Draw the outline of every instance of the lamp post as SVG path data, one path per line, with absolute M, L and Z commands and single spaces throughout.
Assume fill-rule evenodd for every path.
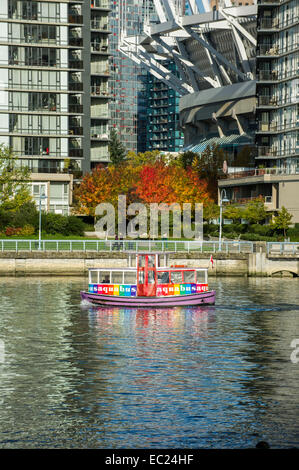
M 222 189 L 220 195 L 220 217 L 219 234 L 219 251 L 221 251 L 221 247 L 222 229 L 222 203 L 225 202 L 229 202 L 229 200 L 227 197 L 226 190 L 224 189 Z
M 41 250 L 41 218 L 42 200 L 48 199 L 47 198 L 47 197 L 44 193 L 44 187 L 41 186 L 40 188 L 39 203 L 39 240 L 38 249 Z

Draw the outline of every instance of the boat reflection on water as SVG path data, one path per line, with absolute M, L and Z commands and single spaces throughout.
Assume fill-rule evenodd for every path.
M 205 334 L 209 324 L 215 322 L 215 306 L 209 306 L 181 307 L 159 308 L 113 308 L 97 307 L 89 305 L 84 307 L 88 309 L 89 317 L 89 322 L 96 327 L 106 331 L 115 327 L 119 327 L 123 330 L 129 329 L 137 332 L 146 329 L 149 331 L 165 332 L 173 330 L 185 332 L 187 331 L 193 334 L 201 335 Z

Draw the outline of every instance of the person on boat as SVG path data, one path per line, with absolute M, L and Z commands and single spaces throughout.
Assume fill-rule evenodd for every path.
M 113 243 L 112 250 L 116 249 L 117 251 L 119 248 L 119 246 L 118 241 L 117 241 Z M 119 240 L 118 239 L 118 235 L 116 235 L 115 238 L 115 240 Z

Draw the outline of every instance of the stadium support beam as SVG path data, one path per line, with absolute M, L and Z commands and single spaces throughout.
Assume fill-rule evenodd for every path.
M 160 21 L 160 23 L 163 23 L 167 21 L 167 19 L 160 0 L 153 0 L 156 11 Z
M 198 7 L 196 1 L 197 0 L 188 0 L 189 7 L 191 11 L 191 14 L 198 14 L 199 12 Z
M 195 74 L 191 68 L 187 67 L 186 68 L 186 73 L 189 79 L 189 81 L 195 92 L 199 91 L 198 85 L 195 76 Z M 182 41 L 176 39 L 176 43 L 179 51 L 183 58 L 188 59 L 189 59 L 186 49 Z
M 247 76 L 236 67 L 232 64 L 221 54 L 210 45 L 207 41 L 203 40 L 199 34 L 192 30 L 193 29 L 189 26 L 185 26 L 184 28 L 188 33 L 191 37 L 197 41 L 204 47 L 214 56 L 221 62 L 236 73 L 242 81 L 243 80 L 247 80 Z
M 234 18 L 226 12 L 220 6 L 219 10 L 221 14 L 225 17 L 227 21 L 237 29 L 244 37 L 256 47 L 257 43 L 257 41 L 239 22 L 236 18 Z
M 148 58 L 143 56 L 143 54 L 139 53 L 138 56 L 123 45 L 120 47 L 120 51 L 138 65 L 142 65 L 147 71 L 162 81 L 173 89 L 181 96 L 194 92 L 190 86 L 188 89 L 183 86 L 175 76 L 164 67 L 163 67 L 152 58 Z
M 128 42 L 124 40 L 120 48 L 121 52 L 133 60 L 140 65 L 141 63 L 144 64 L 163 77 L 163 79 L 168 81 L 168 85 L 177 91 L 181 96 L 189 93 L 193 93 L 194 89 L 188 84 L 182 81 L 165 67 L 151 55 L 148 53 L 140 46 L 133 45 Z
M 202 78 L 208 82 L 212 87 L 216 88 L 222 85 L 218 82 L 219 81 L 213 79 L 210 77 L 205 75 L 189 60 L 185 58 L 177 51 L 166 43 L 163 39 L 156 35 L 152 37 L 154 37 L 155 41 L 162 45 L 173 57 L 175 61 L 179 60 L 180 61 L 186 66 L 188 67 Z

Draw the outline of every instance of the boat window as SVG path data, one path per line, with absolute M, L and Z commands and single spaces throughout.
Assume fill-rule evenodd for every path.
M 155 267 L 155 255 L 149 255 L 148 258 L 148 267 Z
M 128 284 L 133 285 L 131 284 L 136 284 L 136 273 L 134 272 L 125 272 L 124 275 L 124 284 Z
M 184 283 L 195 283 L 195 271 L 184 271 Z
M 118 271 L 116 272 L 112 272 L 112 284 L 123 284 L 123 273 L 122 271 Z
M 139 275 L 138 280 L 139 284 L 144 284 L 144 271 L 139 271 Z
M 154 271 L 150 270 L 148 272 L 148 284 L 154 284 L 155 282 L 155 275 Z
M 101 284 L 109 284 L 110 282 L 110 272 L 108 271 L 101 271 L 100 274 L 100 278 L 99 280 Z
M 178 284 L 176 283 L 181 283 L 183 282 L 182 271 L 172 271 L 171 274 L 171 283 Z
M 158 284 L 168 284 L 170 281 L 169 272 L 159 272 L 157 273 L 158 279 Z
M 99 283 L 98 282 L 98 271 L 90 271 L 90 283 L 95 284 Z
M 205 275 L 205 271 L 197 271 L 197 282 L 198 284 L 205 283 L 206 280 Z
M 145 267 L 145 259 L 146 259 L 145 255 L 139 255 L 138 259 L 139 261 L 138 260 L 139 264 L 139 267 Z

